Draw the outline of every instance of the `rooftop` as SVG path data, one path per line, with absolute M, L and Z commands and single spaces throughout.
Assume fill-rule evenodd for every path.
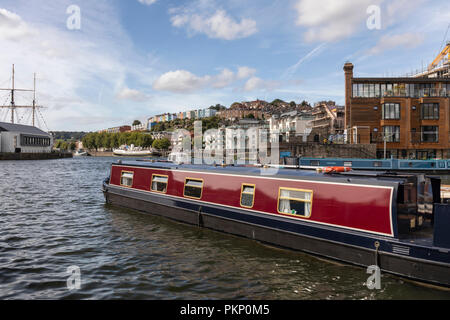
M 27 125 L 9 123 L 5 122 L 0 122 L 0 133 L 1 131 L 14 132 L 19 132 L 27 134 L 38 135 L 43 135 L 48 136 L 50 135 L 46 132 L 36 127 Z

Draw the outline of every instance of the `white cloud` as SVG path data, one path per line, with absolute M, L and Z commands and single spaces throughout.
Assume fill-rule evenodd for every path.
M 244 66 L 245 67 L 240 67 L 239 66 L 237 75 L 238 79 L 244 79 L 253 76 L 256 72 L 256 70 L 255 69 Z
M 0 52 L 0 83 L 6 81 L 10 75 L 11 63 L 16 65 L 16 87 L 33 88 L 32 73 L 37 72 L 37 103 L 47 108 L 41 110 L 49 130 L 97 130 L 107 126 L 121 125 L 127 116 L 133 117 L 135 113 L 142 114 L 143 105 L 127 103 L 126 113 L 119 114 L 123 101 L 117 98 L 138 100 L 139 95 L 131 90 L 117 93 L 117 88 L 122 88 L 125 79 L 131 74 L 138 83 L 144 77 L 153 77 L 151 73 L 142 74 L 142 59 L 135 54 L 131 42 L 118 22 L 117 13 L 106 0 L 83 3 L 82 29 L 75 31 L 68 30 L 55 16 L 59 17 L 66 12 L 60 8 L 64 3 L 47 2 L 44 10 L 39 11 L 41 3 L 18 0 L 14 2 L 15 14 L 0 8 L 0 38 L 2 45 Z M 19 92 L 15 98 L 17 104 L 30 104 L 32 99 L 31 94 Z M 19 118 L 27 119 L 24 109 L 19 111 Z M 97 12 L 90 16 L 89 12 Z M 36 16 L 35 11 L 41 12 Z
M 182 12 L 174 15 L 171 18 L 172 25 L 176 27 L 187 27 L 188 33 L 193 34 L 201 33 L 206 35 L 211 38 L 215 38 L 227 40 L 233 40 L 247 37 L 257 32 L 256 24 L 255 20 L 243 18 L 238 22 L 236 21 L 227 14 L 225 10 L 219 9 L 212 14 L 210 13 L 195 13 L 190 10 L 181 10 Z M 171 13 L 179 12 L 180 10 L 171 10 Z
M 130 100 L 138 102 L 143 102 L 148 101 L 150 97 L 146 94 L 142 92 L 135 89 L 131 89 L 127 87 L 123 87 L 116 95 L 116 98 L 120 100 Z
M 140 3 L 146 5 L 150 5 L 154 4 L 157 0 L 138 0 L 139 2 Z
M 373 55 L 379 54 L 385 51 L 393 49 L 397 47 L 402 47 L 413 48 L 418 46 L 423 43 L 424 39 L 424 35 L 415 33 L 403 33 L 405 34 L 387 35 L 383 36 L 374 47 L 370 48 L 367 52 L 368 54 Z
M 307 29 L 304 35 L 305 40 L 309 42 L 316 41 L 335 41 L 340 40 L 349 36 L 366 26 L 364 22 L 368 17 L 366 10 L 371 5 L 379 5 L 382 0 L 323 0 L 319 1 L 315 0 L 298 0 L 295 6 L 298 14 L 297 25 L 305 27 Z
M 221 73 L 214 78 L 213 81 L 212 86 L 215 88 L 222 88 L 226 87 L 232 83 L 235 79 L 235 75 L 231 70 L 227 69 L 223 69 Z
M 177 93 L 186 93 L 195 91 L 202 88 L 208 80 L 210 78 L 207 76 L 203 77 L 199 77 L 186 70 L 177 70 L 168 72 L 162 75 L 155 81 L 153 85 L 153 89 L 161 91 L 169 91 Z
M 178 70 L 165 73 L 158 78 L 153 84 L 153 89 L 160 91 L 168 91 L 178 93 L 190 93 L 207 88 L 216 88 L 216 89 L 228 87 L 236 81 L 251 77 L 257 70 L 247 67 L 243 67 L 239 67 L 237 73 L 234 72 L 226 68 L 216 75 L 212 75 L 198 76 L 186 70 Z
M 264 90 L 270 91 L 275 89 L 275 88 L 279 86 L 279 83 L 275 81 L 268 81 L 257 77 L 253 77 L 249 79 L 248 79 L 244 86 L 243 90 L 249 92 L 249 91 Z
M 14 40 L 18 41 L 23 38 L 32 36 L 37 33 L 27 24 L 23 21 L 21 17 L 16 14 L 5 9 L 0 8 L 0 39 L 9 40 Z

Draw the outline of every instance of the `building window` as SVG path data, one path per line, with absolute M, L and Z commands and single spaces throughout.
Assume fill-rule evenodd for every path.
M 153 174 L 152 177 L 152 179 L 151 190 L 156 192 L 165 193 L 167 192 L 168 178 L 168 176 L 162 175 L 157 175 Z
M 382 105 L 382 119 L 388 120 L 391 119 L 396 120 L 400 119 L 400 104 L 396 103 L 386 103 Z
M 438 120 L 439 118 L 439 104 L 437 103 L 425 103 L 421 105 L 421 119 L 426 120 Z
M 120 185 L 123 186 L 127 187 L 131 187 L 133 182 L 133 177 L 134 173 L 129 171 L 122 171 L 121 174 Z
M 240 205 L 243 207 L 252 208 L 254 204 L 255 189 L 255 185 L 245 184 L 243 184 L 241 190 L 241 194 Z
M 353 95 L 353 97 L 357 97 L 359 96 L 358 93 L 358 84 L 354 84 L 352 85 L 353 91 L 352 97 Z
M 185 180 L 184 192 L 184 196 L 187 197 L 191 198 L 200 199 L 202 196 L 203 184 L 203 180 L 199 179 L 195 179 L 187 178 Z
M 437 126 L 422 126 L 421 142 L 438 142 L 439 140 L 439 127 Z
M 313 193 L 311 190 L 307 190 L 287 188 L 279 188 L 278 205 L 278 213 L 288 214 L 310 218 L 311 214 Z
M 384 126 L 383 129 L 384 137 L 386 142 L 400 142 L 400 126 Z

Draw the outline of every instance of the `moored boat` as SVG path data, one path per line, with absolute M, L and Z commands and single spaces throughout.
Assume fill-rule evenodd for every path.
M 397 172 L 415 172 L 438 173 L 450 173 L 450 159 L 436 159 L 422 160 L 400 159 L 370 159 L 348 158 L 298 158 L 298 167 L 305 169 L 315 169 L 323 167 L 338 166 L 348 167 L 354 170 L 392 171 Z
M 216 230 L 246 237 L 278 246 L 302 251 L 361 266 L 377 265 L 382 271 L 429 283 L 450 287 L 450 210 L 448 205 L 440 204 L 440 179 L 419 174 L 393 174 L 378 172 L 337 172 L 321 173 L 305 170 L 279 169 L 276 174 L 269 175 L 274 169 L 243 166 L 207 166 L 146 161 L 124 161 L 112 164 L 109 178 L 104 181 L 103 190 L 107 203 L 129 208 Z
M 83 149 L 80 149 L 78 150 L 72 155 L 77 156 L 89 156 L 88 152 Z
M 129 146 L 126 146 L 122 148 L 114 149 L 113 150 L 113 154 L 117 156 L 127 156 L 131 157 L 150 156 L 154 154 L 153 150 L 144 149 L 140 147 L 136 147 L 133 145 Z

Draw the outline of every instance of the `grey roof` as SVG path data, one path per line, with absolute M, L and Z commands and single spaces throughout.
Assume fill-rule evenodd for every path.
M 36 135 L 42 135 L 49 136 L 49 134 L 38 128 L 33 126 L 17 124 L 8 123 L 4 122 L 0 122 L 0 131 L 20 132 L 21 133 Z

